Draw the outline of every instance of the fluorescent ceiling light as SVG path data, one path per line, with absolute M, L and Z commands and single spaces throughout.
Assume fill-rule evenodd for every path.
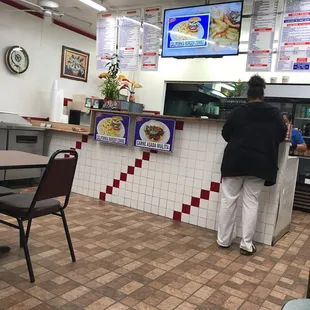
M 88 5 L 93 8 L 99 11 L 106 11 L 106 8 L 103 6 L 99 4 L 92 0 L 79 0 L 82 2 L 87 5 Z

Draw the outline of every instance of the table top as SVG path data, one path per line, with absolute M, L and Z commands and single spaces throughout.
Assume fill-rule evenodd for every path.
M 48 157 L 29 153 L 18 151 L 14 151 L 8 150 L 6 151 L 0 151 L 0 170 L 10 169 L 14 169 L 37 168 L 43 168 L 47 166 L 49 159 Z

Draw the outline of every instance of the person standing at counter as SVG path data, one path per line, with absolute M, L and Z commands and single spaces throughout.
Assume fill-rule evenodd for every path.
M 307 151 L 307 146 L 305 142 L 301 133 L 295 128 L 292 129 L 291 138 L 291 147 L 292 151 L 296 151 L 302 153 Z M 292 127 L 292 115 L 289 115 L 291 114 L 284 112 L 286 113 L 282 113 L 282 116 L 288 128 L 291 124 Z
M 265 184 L 272 185 L 276 183 L 278 167 L 278 151 L 280 143 L 285 140 L 287 131 L 286 126 L 278 109 L 264 102 L 264 90 L 266 87 L 265 81 L 258 75 L 254 75 L 248 82 L 249 87 L 248 92 L 248 103 L 237 108 L 230 114 L 222 130 L 222 136 L 228 143 L 225 150 L 221 170 L 223 179 L 222 182 L 222 197 L 219 215 L 218 236 L 217 242 L 220 247 L 227 248 L 231 246 L 235 224 L 237 201 L 242 193 L 242 238 L 240 246 L 240 254 L 249 256 L 256 252 L 256 248 L 253 243 L 253 239 L 256 228 L 258 212 L 258 200 Z

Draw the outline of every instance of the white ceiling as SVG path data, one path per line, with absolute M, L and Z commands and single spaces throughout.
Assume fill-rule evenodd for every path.
M 52 0 L 60 4 L 60 10 L 62 13 L 66 13 L 70 15 L 86 22 L 83 22 L 70 17 L 71 16 L 63 16 L 62 18 L 56 17 L 56 19 L 89 33 L 95 35 L 96 33 L 96 23 L 97 15 L 98 11 L 95 10 L 83 3 L 78 0 Z M 174 7 L 194 5 L 204 4 L 208 1 L 202 0 L 102 0 L 94 0 L 100 4 L 103 2 L 103 5 L 109 9 L 116 10 L 124 9 L 134 7 L 144 7 L 157 5 L 161 5 L 165 8 L 166 7 Z M 252 6 L 253 0 L 244 0 L 245 6 L 244 13 L 248 14 Z M 32 6 L 26 4 L 20 0 L 13 0 L 14 2 L 33 8 Z M 227 2 L 227 0 L 211 0 L 210 3 L 214 3 Z M 27 0 L 33 3 L 37 4 L 39 0 Z

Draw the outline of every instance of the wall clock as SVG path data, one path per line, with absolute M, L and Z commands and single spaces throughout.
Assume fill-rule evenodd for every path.
M 25 72 L 28 68 L 29 64 L 29 58 L 27 53 L 25 49 L 19 46 L 13 46 L 9 48 L 8 48 L 5 55 L 5 62 L 7 67 L 12 73 L 17 74 L 21 74 Z

